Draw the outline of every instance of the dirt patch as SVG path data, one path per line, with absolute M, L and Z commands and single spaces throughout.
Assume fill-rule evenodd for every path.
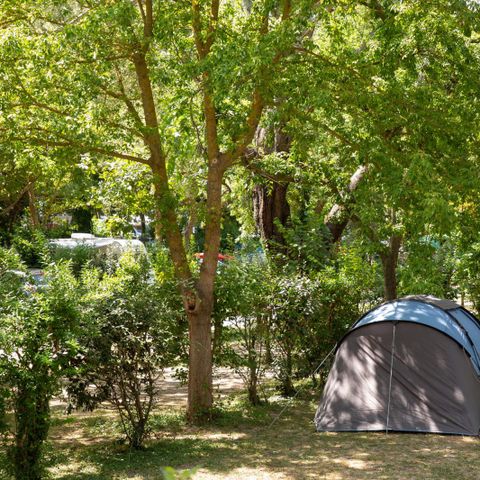
M 172 367 L 165 370 L 163 377 L 159 382 L 160 391 L 159 396 L 159 404 L 164 406 L 181 407 L 186 407 L 188 393 L 187 386 L 175 377 L 175 371 Z M 244 385 L 240 376 L 229 368 L 219 367 L 214 369 L 213 374 L 213 389 L 215 398 L 219 399 L 234 393 L 240 392 L 244 389 Z

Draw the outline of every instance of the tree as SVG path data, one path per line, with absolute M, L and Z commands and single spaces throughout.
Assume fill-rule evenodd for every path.
M 163 236 L 169 248 L 190 326 L 189 393 L 189 414 L 192 419 L 212 406 L 211 366 L 211 319 L 221 224 L 222 183 L 226 171 L 240 160 L 252 140 L 264 109 L 272 100 L 270 85 L 274 78 L 285 74 L 283 60 L 294 53 L 293 46 L 302 41 L 318 5 L 313 1 L 305 0 L 294 5 L 288 0 L 279 3 L 266 1 L 253 5 L 247 12 L 229 3 L 221 7 L 219 0 L 203 1 L 193 0 L 191 5 L 165 5 L 149 0 L 92 3 L 84 0 L 66 2 L 61 6 L 49 0 L 34 3 L 10 0 L 1 7 L 7 29 L 2 36 L 2 68 L 6 115 L 0 125 L 2 143 L 47 147 L 51 155 L 69 164 L 72 152 L 92 157 L 112 157 L 147 165 L 151 171 L 155 202 Z M 196 169 L 204 172 L 203 187 L 206 193 L 205 256 L 197 279 L 190 269 L 177 218 L 178 199 L 170 186 L 171 172 L 177 160 L 173 151 L 178 146 L 177 133 L 188 135 L 180 149 L 197 158 Z M 191 103 L 202 110 L 198 137 L 193 125 L 174 125 Z M 203 155 L 195 154 L 199 146 Z
M 396 268 L 402 244 L 405 240 L 447 231 L 452 228 L 455 206 L 459 204 L 461 193 L 473 187 L 471 180 L 478 161 L 474 149 L 478 118 L 476 78 L 479 72 L 477 7 L 469 3 L 444 1 L 433 4 L 410 2 L 385 2 L 369 1 L 334 9 L 321 26 L 305 54 L 309 61 L 298 70 L 312 94 L 301 96 L 299 103 L 293 105 L 299 112 L 293 118 L 298 153 L 305 161 L 314 157 L 320 181 L 324 184 L 326 201 L 322 202 L 327 213 L 336 204 L 341 205 L 346 219 L 353 219 L 360 235 L 381 260 L 384 271 L 385 297 L 389 299 L 396 297 Z M 356 172 L 363 172 L 352 195 L 349 185 L 355 176 Z M 316 77 L 311 72 L 322 69 L 325 75 Z

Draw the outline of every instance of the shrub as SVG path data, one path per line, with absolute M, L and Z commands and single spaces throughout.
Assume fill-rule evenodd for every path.
M 265 262 L 258 259 L 245 257 L 239 260 L 232 261 L 220 267 L 215 292 L 216 300 L 213 317 L 215 327 L 214 344 L 214 353 L 217 360 L 233 368 L 242 378 L 247 389 L 249 401 L 254 405 L 260 403 L 258 392 L 258 386 L 265 369 L 267 362 L 268 330 L 267 326 L 268 316 L 268 275 L 264 275 L 268 267 Z
M 48 255 L 47 241 L 43 232 L 39 229 L 34 229 L 27 225 L 22 225 L 15 229 L 12 241 L 12 246 L 19 254 L 23 262 L 30 267 L 39 267 L 43 266 Z
M 51 257 L 54 262 L 67 261 L 71 263 L 72 270 L 76 276 L 79 276 L 83 267 L 91 263 L 95 260 L 97 253 L 94 248 L 86 245 L 80 245 L 72 248 L 56 246 L 54 247 L 50 246 L 49 249 L 51 253 Z
M 61 377 L 68 373 L 72 365 L 71 361 L 77 350 L 75 334 L 79 316 L 77 297 L 77 284 L 67 264 L 49 267 L 46 274 L 48 281 L 47 285 L 41 289 L 24 290 L 25 284 L 21 280 L 16 283 L 3 284 L 0 302 L 0 411 L 3 421 L 3 429 L 7 428 L 5 420 L 6 409 L 12 409 L 14 413 L 14 422 L 11 426 L 14 442 L 8 442 L 8 450 L 13 472 L 18 480 L 39 480 L 42 476 L 42 448 L 48 434 L 50 420 L 49 401 L 59 389 Z M 1 276 L 0 282 L 4 283 Z
M 174 336 L 176 316 L 169 308 L 160 285 L 152 279 L 148 264 L 144 261 L 137 261 L 131 253 L 121 257 L 119 268 L 112 274 L 101 276 L 97 270 L 85 270 L 82 277 L 84 288 L 83 306 L 87 322 L 84 326 L 81 339 L 83 358 L 80 371 L 70 378 L 68 389 L 77 406 L 93 408 L 101 401 L 108 400 L 113 404 L 119 414 L 123 429 L 130 446 L 137 449 L 142 447 L 149 432 L 149 418 L 158 396 L 158 378 L 164 366 L 173 363 L 178 353 Z M 88 386 L 95 385 L 93 392 Z

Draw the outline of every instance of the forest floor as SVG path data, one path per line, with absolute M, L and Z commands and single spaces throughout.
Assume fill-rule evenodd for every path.
M 170 466 L 180 470 L 195 469 L 194 480 L 276 480 L 325 479 L 332 480 L 355 479 L 473 479 L 480 479 L 480 439 L 470 437 L 412 434 L 357 433 L 316 433 L 313 420 L 318 393 L 306 388 L 299 398 L 292 402 L 274 425 L 269 427 L 287 401 L 272 396 L 268 405 L 253 407 L 247 405 L 241 391 L 241 379 L 222 370 L 217 378 L 219 400 L 214 421 L 202 427 L 193 427 L 186 424 L 184 417 L 186 390 L 171 377 L 167 377 L 160 407 L 155 412 L 153 420 L 154 432 L 144 451 L 130 451 L 121 441 L 121 434 L 113 411 L 109 409 L 98 410 L 92 413 L 79 412 L 69 415 L 64 414 L 62 404 L 53 405 L 53 424 L 46 453 L 51 480 L 162 480 L 162 467 Z

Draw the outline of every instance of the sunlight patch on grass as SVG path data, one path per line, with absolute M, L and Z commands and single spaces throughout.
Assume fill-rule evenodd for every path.
M 244 467 L 240 468 L 237 468 L 228 473 L 215 473 L 200 469 L 194 477 L 194 480 L 266 480 L 290 480 L 292 477 L 286 474 L 279 472 L 272 472 L 268 470 L 260 468 L 253 468 Z
M 346 467 L 349 468 L 361 470 L 364 470 L 372 463 L 370 462 L 359 459 L 345 458 L 338 458 L 331 461 L 333 462 L 333 463 L 341 465 Z
M 74 460 L 70 462 L 71 463 L 58 465 L 50 469 L 50 473 L 56 478 L 74 478 L 75 475 L 81 475 L 83 479 L 83 477 L 87 475 L 97 476 L 100 470 L 97 466 L 83 462 Z
M 193 480 L 391 480 L 409 480 L 417 478 L 424 480 L 450 479 L 477 480 L 480 469 L 479 439 L 472 437 L 453 437 L 436 435 L 365 433 L 320 433 L 315 431 L 312 421 L 316 406 L 311 402 L 299 400 L 293 402 L 274 426 L 270 428 L 271 421 L 282 408 L 279 403 L 251 407 L 245 404 L 242 398 L 227 398 L 218 406 L 213 422 L 200 426 L 192 426 L 186 422 L 183 410 L 159 408 L 155 410 L 152 423 L 153 435 L 142 452 L 129 451 L 128 445 L 120 442 L 121 434 L 118 430 L 118 421 L 112 413 L 100 411 L 89 413 L 75 412 L 70 418 L 56 412 L 48 449 L 48 466 L 51 480 L 161 480 L 161 468 L 170 466 L 179 470 L 199 468 Z
M 478 443 L 479 440 L 478 437 L 468 437 L 464 436 L 466 437 L 461 437 L 461 441 L 465 443 Z

